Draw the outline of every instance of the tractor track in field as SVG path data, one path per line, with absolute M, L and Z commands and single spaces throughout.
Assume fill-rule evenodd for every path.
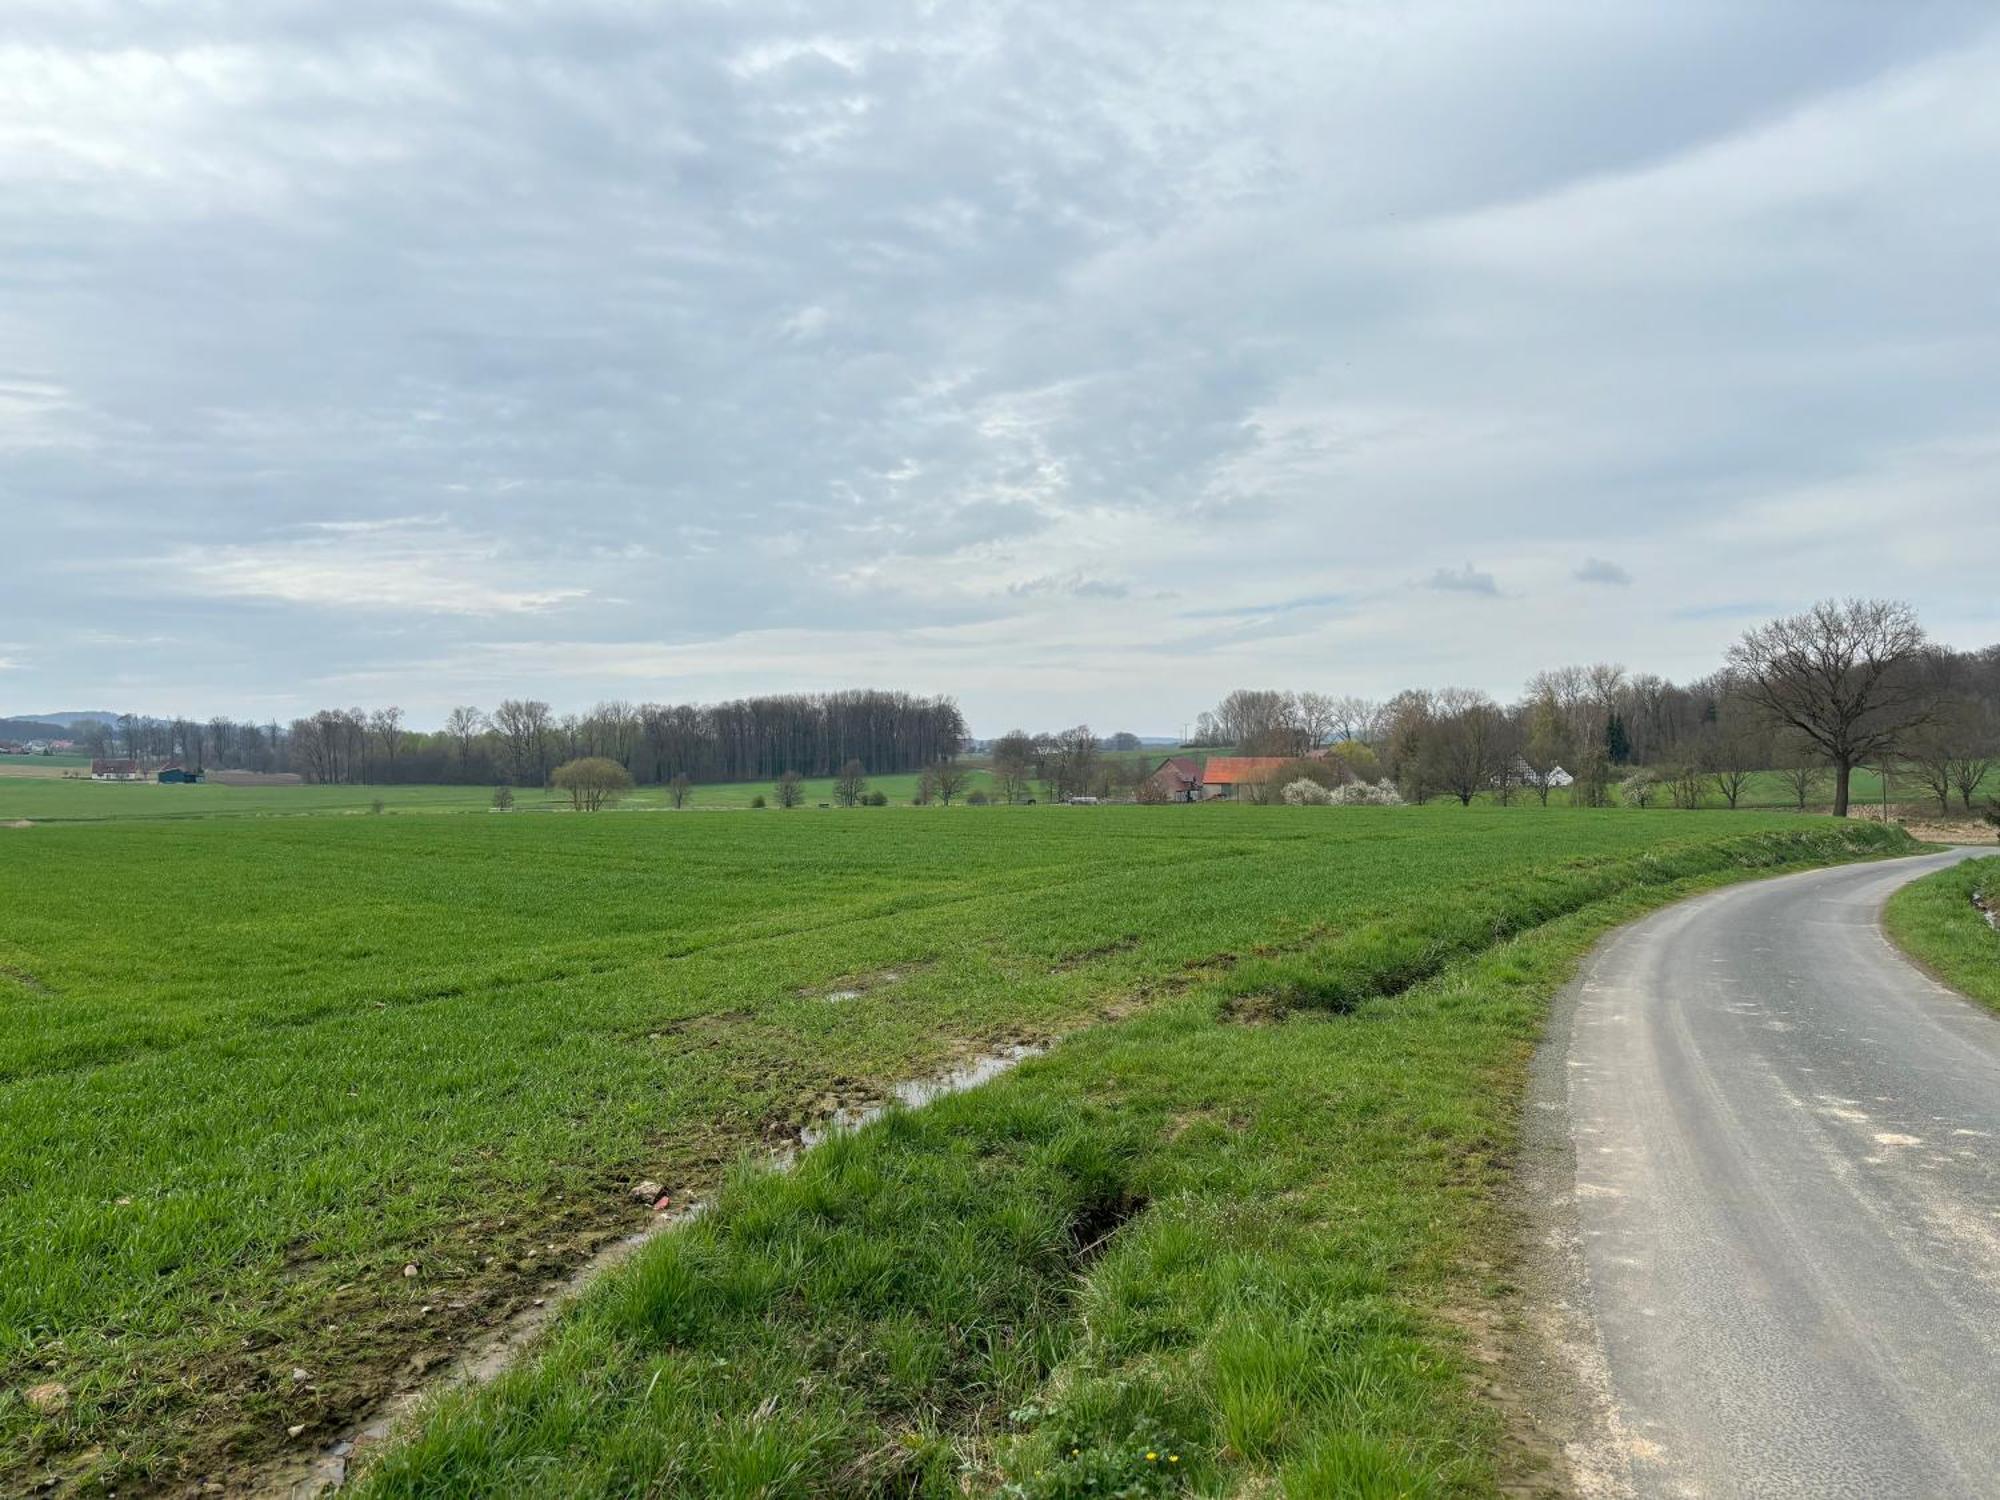
M 310 1455 L 291 1455 L 252 1474 L 245 1492 L 269 1500 L 312 1500 L 343 1488 L 358 1457 L 392 1437 L 397 1427 L 430 1400 L 449 1391 L 491 1382 L 521 1359 L 564 1310 L 657 1239 L 688 1224 L 708 1210 L 710 1199 L 687 1197 L 636 1231 L 617 1237 L 544 1293 L 469 1340 L 446 1364 L 413 1371 L 417 1378 L 349 1424 L 334 1441 Z M 802 1153 L 835 1136 L 861 1129 L 894 1108 L 918 1109 L 989 1082 L 1048 1050 L 1046 1045 L 1023 1043 L 971 1056 L 946 1072 L 893 1084 L 880 1102 L 850 1105 L 801 1130 L 797 1144 L 770 1154 L 770 1170 L 790 1170 Z

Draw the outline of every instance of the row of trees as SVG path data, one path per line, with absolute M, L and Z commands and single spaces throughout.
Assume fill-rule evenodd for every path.
M 806 776 L 826 776 L 853 759 L 880 775 L 911 771 L 957 758 L 966 740 L 964 719 L 953 699 L 874 690 L 769 696 L 705 705 L 602 703 L 586 714 L 556 715 L 546 701 L 507 699 L 489 713 L 470 705 L 454 708 L 433 732 L 409 728 L 401 709 L 327 708 L 284 725 L 122 716 L 115 726 L 86 725 L 78 736 L 94 755 L 118 753 L 149 760 L 177 759 L 191 768 L 295 773 L 318 783 L 508 783 L 524 786 L 548 785 L 552 769 L 577 759 L 609 759 L 641 783 L 764 780 L 791 770 Z
M 1746 633 L 1717 672 L 1684 685 L 1603 662 L 1537 672 L 1511 705 L 1469 688 L 1409 689 L 1383 702 L 1272 690 L 1236 691 L 1200 720 L 1199 742 L 1236 745 L 1244 754 L 1300 756 L 1330 742 L 1365 745 L 1407 799 L 1548 796 L 1565 777 L 1575 804 L 1603 805 L 1617 782 L 1642 801 L 1655 794 L 1694 806 L 1712 786 L 1733 808 L 1757 771 L 1778 770 L 1801 808 L 1827 786 L 1837 815 L 1847 814 L 1856 767 L 1886 768 L 1921 785 L 1943 810 L 1972 810 L 1980 785 L 2000 760 L 2000 646 L 1964 653 L 1929 642 L 1909 606 L 1889 600 L 1828 601 Z

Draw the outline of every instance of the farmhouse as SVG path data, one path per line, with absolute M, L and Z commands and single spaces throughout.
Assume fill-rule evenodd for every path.
M 1187 756 L 1168 757 L 1151 775 L 1150 783 L 1164 792 L 1167 800 L 1191 802 L 1238 796 L 1242 787 L 1263 782 L 1291 761 L 1285 757 L 1212 757 L 1202 766 Z
M 1208 760 L 1202 771 L 1202 794 L 1204 798 L 1230 798 L 1240 795 L 1241 788 L 1266 781 L 1281 768 L 1290 763 L 1287 757 L 1257 756 L 1253 757 L 1215 757 Z
M 1522 757 L 1516 757 L 1509 772 L 1515 784 L 1534 785 L 1539 777 Z M 1575 778 L 1558 764 L 1552 767 L 1548 774 L 1548 785 L 1553 788 L 1567 788 L 1573 784 Z M 1496 783 L 1501 779 L 1496 776 Z
M 145 774 L 138 761 L 131 759 L 116 759 L 94 758 L 91 765 L 90 779 L 102 781 L 144 781 Z
M 1202 775 L 1200 764 L 1190 757 L 1176 756 L 1165 759 L 1147 780 L 1160 793 L 1164 800 L 1176 802 L 1190 802 L 1200 800 L 1201 795 Z

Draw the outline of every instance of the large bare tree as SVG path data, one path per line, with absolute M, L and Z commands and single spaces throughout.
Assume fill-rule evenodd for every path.
M 1823 600 L 1804 613 L 1778 619 L 1748 632 L 1730 649 L 1728 661 L 1743 696 L 1763 710 L 1775 724 L 1795 730 L 1823 753 L 1834 775 L 1834 816 L 1848 815 L 1853 767 L 1893 749 L 1899 739 L 1929 717 L 1937 700 L 1937 684 L 1921 660 L 1926 639 L 1911 607 L 1895 600 Z
M 1434 727 L 1425 740 L 1424 757 L 1432 766 L 1431 779 L 1467 806 L 1480 793 L 1494 788 L 1496 781 L 1506 774 L 1516 752 L 1507 715 L 1484 693 L 1462 688 L 1447 688 L 1436 694 Z

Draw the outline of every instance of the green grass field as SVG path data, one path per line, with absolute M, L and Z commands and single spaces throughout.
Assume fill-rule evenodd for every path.
M 1891 899 L 1885 913 L 1885 926 L 1898 945 L 1959 991 L 2000 1010 L 2000 937 L 1973 901 L 1976 895 L 1989 910 L 2000 910 L 2000 857 L 1968 860 L 1901 888 Z
M 0 822 L 23 820 L 56 822 L 231 817 L 278 817 L 306 814 L 369 814 L 379 799 L 386 814 L 490 812 L 494 789 L 486 786 L 414 785 L 332 785 L 241 787 L 212 783 L 164 786 L 154 782 L 110 783 L 48 777 L 0 776 Z M 684 812 L 747 809 L 760 794 L 769 801 L 774 794 L 770 783 L 713 783 L 695 787 Z M 568 797 L 534 788 L 515 789 L 513 815 L 568 811 Z M 626 813 L 671 811 L 665 787 L 646 785 L 620 798 L 615 810 Z M 868 786 L 889 796 L 895 805 L 909 806 L 916 790 L 916 775 L 870 777 Z M 834 781 L 822 778 L 803 781 L 803 810 L 834 801 Z M 990 776 L 976 770 L 966 790 L 993 790 Z M 856 814 L 887 809 L 854 809 Z
M 1761 815 L 1253 808 L 925 809 L 832 816 L 136 818 L 0 831 L 0 1489 L 53 1473 L 125 1489 L 231 1475 L 319 1442 L 465 1336 L 524 1303 L 646 1213 L 625 1192 L 641 1174 L 702 1195 L 829 1112 L 998 1045 L 1072 1035 L 1054 1054 L 985 1089 L 813 1154 L 796 1178 L 739 1177 L 698 1233 L 648 1259 L 565 1325 L 543 1362 L 476 1402 L 452 1408 L 376 1474 L 388 1493 L 617 1493 L 682 1483 L 704 1463 L 780 1492 L 846 1492 L 860 1477 L 935 1490 L 951 1473 L 1029 1493 L 1110 1493 L 1086 1475 L 1213 1488 L 1256 1474 L 1361 1475 L 1397 1494 L 1485 1487 L 1495 1442 L 1445 1314 L 1478 1293 L 1521 1068 L 1546 995 L 1592 931 L 1686 883 L 1907 846 L 1897 832 Z M 1173 1439 L 1180 1466 L 1151 1470 L 1135 1444 Z M 55 1382 L 67 1395 L 43 1410 L 20 1393 Z

